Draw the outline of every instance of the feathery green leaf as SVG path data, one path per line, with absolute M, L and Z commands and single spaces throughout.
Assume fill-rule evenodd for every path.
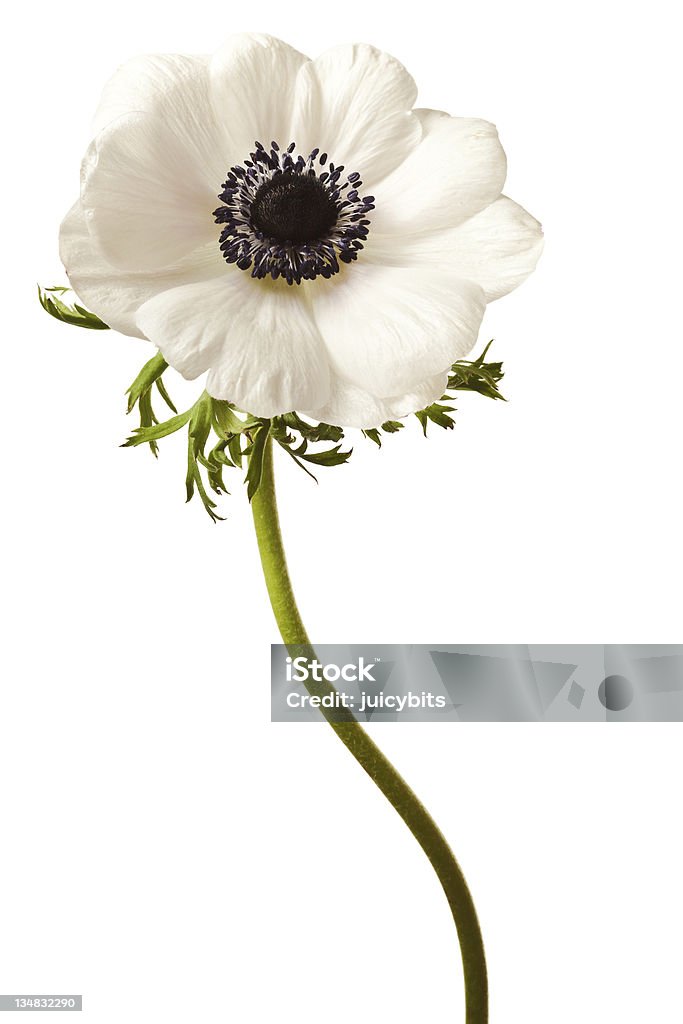
M 38 295 L 41 306 L 54 318 L 63 322 L 79 327 L 96 330 L 109 330 L 108 326 L 94 314 L 75 302 L 71 305 L 67 304 L 59 297 L 71 290 L 64 286 L 56 286 L 45 288 L 38 285 Z

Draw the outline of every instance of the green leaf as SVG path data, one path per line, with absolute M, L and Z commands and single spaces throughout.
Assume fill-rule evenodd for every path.
M 230 458 L 224 453 L 228 442 L 221 438 L 209 453 L 206 459 L 207 478 L 210 486 L 213 491 L 218 494 L 229 494 L 223 479 L 223 471 L 225 467 L 234 468 L 234 464 Z
M 212 427 L 212 406 L 213 400 L 205 391 L 193 406 L 191 412 L 189 436 L 192 441 L 192 446 L 195 457 L 202 455 Z
M 42 288 L 38 285 L 38 295 L 41 306 L 54 318 L 63 322 L 79 327 L 96 330 L 106 330 L 110 328 L 93 313 L 76 303 L 69 305 L 58 297 L 71 290 L 64 286 L 55 286 L 48 288 Z
M 159 376 L 155 382 L 158 390 L 163 400 L 173 413 L 177 413 L 177 409 L 169 396 L 161 376 Z
M 200 498 L 205 509 L 214 523 L 218 521 L 223 521 L 225 517 L 220 516 L 214 511 L 217 505 L 207 493 L 203 483 L 199 469 L 195 464 L 194 478 L 193 481 L 200 496 Z M 191 499 L 193 491 L 190 493 L 188 489 L 188 493 L 187 502 Z
M 166 390 L 162 377 L 168 366 L 161 353 L 158 353 L 147 362 L 126 392 L 128 396 L 127 410 L 130 414 L 137 404 L 140 420 L 140 426 L 138 430 L 146 431 L 159 422 L 152 405 L 152 389 L 155 384 L 167 406 L 175 413 L 178 413 Z M 153 454 L 157 457 L 158 451 L 158 446 L 155 438 L 151 437 L 147 441 Z
M 138 405 L 140 418 L 140 427 L 144 429 L 150 428 L 159 422 L 153 410 L 150 391 L 147 391 L 140 397 Z M 158 453 L 158 446 L 155 439 L 153 439 L 148 442 L 153 455 L 156 457 Z
M 293 454 L 306 461 L 315 465 L 324 466 L 334 466 L 346 463 L 351 456 L 353 450 L 342 451 L 340 444 L 331 449 L 319 452 L 309 452 L 303 453 L 296 449 Z
M 486 357 L 492 343 L 491 340 L 477 359 L 472 361 L 462 360 L 453 364 L 447 385 L 447 391 L 469 391 L 478 393 L 493 399 L 505 400 L 497 385 L 504 375 L 501 362 L 486 362 Z M 441 401 L 433 404 L 415 414 L 422 425 L 424 435 L 427 436 L 427 427 L 431 422 L 444 429 L 453 429 L 456 421 L 448 414 L 455 411 L 453 406 L 441 404 L 452 400 L 453 396 L 446 393 Z M 400 426 L 397 421 L 390 424 L 384 424 L 382 429 L 389 428 L 389 432 Z
M 213 422 L 213 400 L 205 391 L 190 411 L 188 435 L 188 456 L 186 480 L 186 501 L 190 501 L 196 491 L 199 495 L 205 509 L 214 522 L 223 518 L 215 513 L 216 504 L 207 492 L 202 479 L 200 465 L 207 469 L 210 481 L 215 467 L 204 453 Z
M 124 443 L 121 447 L 133 447 L 141 444 L 159 440 L 164 437 L 178 431 L 189 422 L 192 414 L 192 408 L 166 421 L 146 427 L 142 426 L 134 430 L 133 434 Z
M 242 433 L 258 426 L 259 420 L 254 417 L 247 415 L 245 419 L 241 419 L 236 415 L 235 408 L 231 403 L 222 400 L 212 399 L 212 412 L 214 423 L 214 428 L 219 435 L 227 439 L 232 435 Z
M 163 387 L 160 379 L 168 365 L 159 351 L 155 356 L 146 363 L 126 392 L 128 396 L 128 403 L 127 412 L 130 413 L 143 395 L 149 391 L 155 382 Z M 173 411 L 177 412 L 170 399 L 166 399 Z
M 241 468 L 244 452 L 242 448 L 242 435 L 238 434 L 234 434 L 228 441 L 227 447 L 230 457 L 237 468 Z
M 362 430 L 362 434 L 367 438 L 374 442 L 377 446 L 381 448 L 382 444 L 380 433 L 378 428 L 371 428 Z
M 297 455 L 290 445 L 282 441 L 278 438 L 276 438 L 282 447 L 293 460 L 299 468 L 303 470 L 314 482 L 318 483 L 317 478 L 297 456 Z
M 462 390 L 475 392 L 495 400 L 505 400 L 498 386 L 499 382 L 504 376 L 501 362 L 485 362 L 486 356 L 493 341 L 489 341 L 480 356 L 475 361 L 459 361 L 452 366 L 448 382 L 448 390 Z
M 321 451 L 310 451 L 309 443 L 317 443 L 325 439 L 341 440 L 344 436 L 343 429 L 326 424 L 313 426 L 304 421 L 294 412 L 271 419 L 270 434 L 293 459 L 297 465 L 317 482 L 317 478 L 305 467 L 304 462 L 321 466 L 330 466 L 344 464 L 350 457 L 351 451 L 343 452 L 340 445 Z M 296 438 L 296 434 L 300 434 L 300 441 Z
M 207 442 L 212 422 L 212 399 L 204 392 L 190 411 L 188 435 L 188 461 L 186 477 L 186 484 L 187 502 L 193 497 L 195 482 L 201 496 L 201 490 L 199 486 L 201 479 L 198 462 L 205 464 L 204 450 Z
M 372 428 L 362 430 L 362 434 L 381 448 L 382 444 L 381 435 L 380 431 L 386 433 L 395 433 L 404 428 L 405 424 L 399 421 L 387 421 L 382 424 L 380 428 Z
M 228 493 L 223 477 L 224 470 L 241 466 L 244 453 L 253 453 L 253 466 L 250 459 L 248 492 L 251 500 L 261 477 L 263 448 L 270 421 L 258 419 L 239 410 L 229 402 L 216 400 L 204 391 L 189 409 L 178 414 L 161 378 L 168 366 L 159 352 L 146 363 L 127 391 L 129 412 L 137 407 L 141 422 L 122 447 L 132 447 L 148 443 L 153 453 L 158 454 L 158 440 L 187 427 L 187 463 L 185 479 L 186 498 L 189 502 L 196 493 L 213 522 L 223 518 L 215 512 L 216 504 L 209 493 L 222 494 Z M 175 416 L 159 422 L 152 405 L 154 387 Z
M 302 419 L 297 413 L 292 412 L 277 418 L 282 421 L 286 426 L 300 434 L 302 438 L 304 438 L 312 442 L 325 441 L 329 441 L 336 442 L 342 440 L 344 433 L 343 428 L 324 423 L 314 424 L 310 424 Z
M 251 441 L 245 453 L 248 457 L 248 465 L 246 477 L 248 501 L 251 502 L 261 483 L 263 471 L 263 462 L 266 442 L 268 438 L 270 425 L 269 420 L 263 420 L 251 435 Z
M 439 403 L 435 403 L 415 413 L 422 426 L 424 435 L 426 438 L 428 424 L 431 422 L 445 429 L 453 429 L 455 423 L 452 417 L 448 414 L 454 411 L 454 407 L 443 405 Z

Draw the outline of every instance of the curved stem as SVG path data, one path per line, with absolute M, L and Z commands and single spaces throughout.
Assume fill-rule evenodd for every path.
M 325 715 L 334 731 L 396 810 L 420 845 L 431 863 L 445 892 L 457 929 L 463 965 L 466 1002 L 466 1024 L 485 1024 L 488 1020 L 487 973 L 483 943 L 474 904 L 462 872 L 442 833 L 415 794 L 359 723 L 349 714 L 341 721 L 338 709 L 333 716 Z M 278 516 L 274 482 L 272 440 L 267 438 L 261 483 L 252 500 L 253 517 L 265 579 L 273 611 L 284 643 L 298 654 L 313 659 L 314 653 L 298 610 L 287 567 Z

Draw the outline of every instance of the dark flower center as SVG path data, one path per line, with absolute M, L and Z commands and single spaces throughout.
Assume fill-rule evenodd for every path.
M 315 149 L 306 157 L 295 154 L 295 144 L 291 143 L 284 152 L 275 140 L 268 151 L 259 141 L 243 164 L 231 167 L 219 195 L 222 205 L 212 213 L 221 230 L 219 244 L 225 260 L 259 279 L 283 277 L 290 286 L 320 277 L 327 279 L 340 272 L 341 265 L 355 262 L 367 238 L 370 225 L 368 215 L 374 208 L 374 197 L 360 195 L 361 179 L 357 172 L 343 175 L 344 167 L 328 160 L 328 154 Z
M 251 207 L 251 223 L 263 234 L 283 242 L 287 241 L 297 244 L 315 241 L 327 235 L 337 222 L 338 209 L 329 192 L 317 177 L 285 172 L 261 185 L 257 191 Z

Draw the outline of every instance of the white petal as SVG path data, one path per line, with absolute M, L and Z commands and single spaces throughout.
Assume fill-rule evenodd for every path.
M 294 113 L 290 134 L 300 152 L 306 154 L 314 148 L 326 151 L 335 165 L 343 165 L 347 172 L 360 172 L 366 195 L 375 183 L 392 171 L 419 142 L 422 132 L 418 119 L 411 112 L 417 93 L 416 85 L 404 67 L 390 55 L 365 44 L 336 46 L 301 68 L 297 81 Z
M 213 105 L 217 116 L 225 126 L 230 136 L 231 162 L 225 168 L 244 161 L 253 150 L 255 141 L 260 141 L 267 149 L 273 139 L 283 148 L 292 140 L 288 137 L 297 71 L 309 59 L 277 38 L 266 35 L 245 34 L 231 36 L 211 59 L 210 72 Z
M 97 134 L 121 115 L 136 112 L 158 114 L 171 102 L 174 107 L 185 105 L 189 111 L 194 110 L 202 114 L 196 119 L 201 123 L 208 107 L 208 57 L 195 55 L 161 54 L 139 56 L 131 59 L 118 68 L 105 86 L 93 123 L 93 134 Z
M 175 131 L 175 125 L 155 116 L 144 114 L 127 114 L 117 119 L 93 140 L 83 161 L 81 197 L 90 232 L 96 237 L 107 260 L 123 270 L 155 270 L 168 266 L 196 248 L 213 240 L 218 244 L 219 231 L 212 214 L 218 203 L 212 181 L 198 148 L 193 151 L 184 144 L 182 134 Z
M 534 270 L 543 249 L 542 226 L 520 206 L 503 195 L 487 208 L 455 228 L 398 239 L 394 236 L 381 236 L 372 232 L 364 251 L 364 257 L 378 263 L 397 266 L 446 269 L 461 277 L 475 282 L 483 288 L 487 303 L 500 298 L 521 284 Z
M 485 305 L 481 287 L 445 271 L 386 267 L 364 262 L 360 260 L 330 280 L 309 290 L 315 318 L 329 352 L 333 369 L 344 379 L 378 396 L 391 396 L 411 391 L 417 383 L 445 370 L 470 350 L 476 340 Z
M 173 160 L 175 150 L 182 152 L 183 158 L 197 164 L 203 181 L 210 189 L 212 198 L 211 209 L 216 208 L 214 203 L 231 162 L 230 139 L 226 118 L 216 116 L 212 100 L 209 58 L 201 56 L 160 55 L 136 58 L 123 65 L 106 86 L 95 120 L 97 130 L 103 130 L 124 114 L 145 113 L 156 119 L 159 136 L 170 147 L 169 156 Z
M 330 395 L 324 406 L 303 413 L 314 420 L 340 426 L 367 429 L 379 426 L 389 420 L 399 419 L 426 407 L 442 397 L 446 388 L 448 377 L 448 373 L 441 373 L 424 381 L 408 394 L 381 399 L 335 376 L 333 380 Z
M 268 417 L 301 408 L 321 404 L 326 400 L 329 388 L 329 366 L 323 343 L 311 317 L 303 294 L 283 284 L 253 280 L 245 273 L 231 267 L 223 279 L 180 287 L 161 294 L 144 305 L 138 313 L 137 322 L 146 335 L 158 346 L 169 364 L 190 379 L 209 369 L 206 390 L 214 397 L 229 400 L 241 408 L 258 416 Z
M 116 270 L 104 259 L 99 244 L 90 235 L 80 200 L 71 209 L 62 223 L 60 231 L 60 256 L 67 272 L 71 286 L 84 305 L 94 312 L 112 329 L 131 336 L 145 337 L 135 322 L 136 311 L 147 300 L 160 292 L 184 283 L 225 275 L 229 271 L 215 243 L 197 252 L 159 273 L 126 273 Z
M 376 208 L 370 216 L 373 233 L 404 236 L 408 233 L 433 231 L 460 224 L 493 202 L 501 194 L 506 172 L 506 159 L 494 125 L 482 120 L 451 117 L 438 111 L 416 111 L 423 124 L 424 135 L 420 145 L 408 155 L 404 162 L 375 188 Z

